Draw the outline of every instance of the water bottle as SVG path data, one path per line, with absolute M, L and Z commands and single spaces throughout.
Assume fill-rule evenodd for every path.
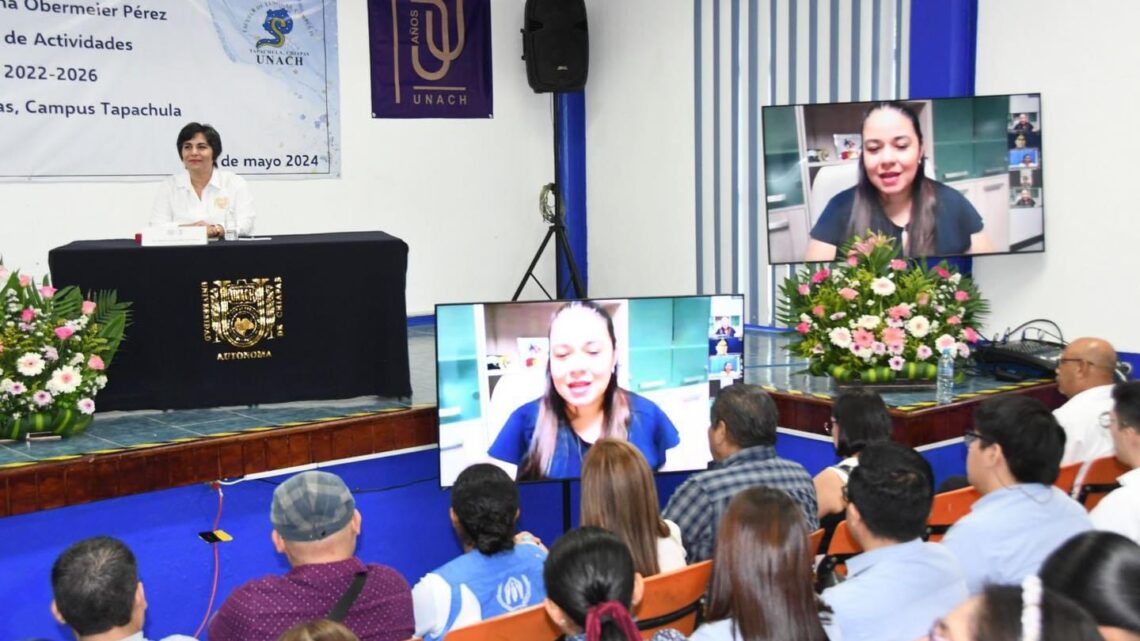
M 948 404 L 952 402 L 954 394 L 954 359 L 950 349 L 944 349 L 938 361 L 937 368 L 936 391 L 936 403 L 940 405 Z
M 238 236 L 238 225 L 236 213 L 232 207 L 230 207 L 225 210 L 224 221 L 224 238 L 228 241 L 237 240 Z

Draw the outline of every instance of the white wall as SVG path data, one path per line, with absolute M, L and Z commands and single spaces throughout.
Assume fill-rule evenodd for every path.
M 1059 322 L 1068 340 L 1085 334 L 1105 337 L 1121 351 L 1140 352 L 1140 333 L 1136 330 L 1140 309 L 1140 286 L 1135 277 L 1140 235 L 1140 216 L 1134 195 L 1137 182 L 1131 141 L 1136 104 L 1140 104 L 1140 84 L 1135 82 L 1135 62 L 1140 59 L 1140 41 L 1135 38 L 1134 25 L 1140 17 L 1140 6 L 1129 0 L 1107 0 L 1091 5 L 1063 0 L 1006 0 L 979 2 L 976 94 L 1041 91 L 1046 254 L 979 258 L 974 260 L 974 272 L 984 293 L 993 303 L 993 314 L 986 328 L 991 332 L 1040 316 Z
M 409 314 L 432 313 L 434 303 L 509 299 L 546 231 L 536 206 L 540 186 L 553 180 L 551 94 L 534 94 L 527 85 L 520 38 L 524 0 L 494 0 L 492 7 L 495 115 L 491 120 L 378 120 L 370 118 L 369 53 L 365 2 L 342 0 L 338 4 L 343 154 L 341 180 L 255 181 L 252 186 L 258 212 L 257 233 L 266 235 L 380 229 L 404 239 L 410 247 L 407 296 Z M 694 288 L 691 4 L 680 2 L 590 0 L 588 4 L 592 51 L 587 98 L 587 140 L 590 291 L 592 295 L 688 293 Z M 155 189 L 154 183 L 0 183 L 0 206 L 6 225 L 0 237 L 0 254 L 8 267 L 45 275 L 49 249 L 77 239 L 129 238 L 145 224 Z M 553 291 L 553 249 L 548 249 L 536 272 Z M 63 150 L 59 153 L 115 154 L 113 140 L 103 148 Z M 541 292 L 530 284 L 523 297 L 541 298 Z M 171 125 L 170 140 L 154 143 L 171 146 L 178 127 Z M 188 119 L 210 121 L 210 114 L 188 114 Z
M 691 3 L 674 0 L 588 0 L 591 51 L 589 78 L 586 90 L 589 289 L 590 296 L 666 295 L 696 293 L 694 198 L 693 16 Z

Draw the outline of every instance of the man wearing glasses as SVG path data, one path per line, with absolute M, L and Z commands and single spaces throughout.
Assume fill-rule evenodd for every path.
M 1058 390 L 1069 399 L 1064 405 L 1054 411 L 1054 415 L 1066 434 L 1066 442 L 1061 464 L 1066 465 L 1111 455 L 1113 451 L 1113 442 L 1110 436 L 1099 424 L 1100 415 L 1112 409 L 1112 400 L 1111 396 L 1117 357 L 1112 345 L 1102 339 L 1086 337 L 1075 340 L 1065 348 L 1056 365 Z
M 1096 529 L 1114 531 L 1140 543 L 1140 382 L 1134 381 L 1115 385 L 1112 394 L 1114 409 L 1103 414 L 1103 424 L 1115 444 L 1116 458 L 1131 470 L 1117 478 L 1121 487 L 1111 492 L 1097 504 L 1090 515 Z
M 922 541 L 932 504 L 934 484 L 931 466 L 920 454 L 901 444 L 889 441 L 878 441 L 867 444 L 860 454 L 859 465 L 852 470 L 845 488 L 848 501 L 846 512 L 849 532 L 864 551 L 847 561 L 847 580 L 825 590 L 820 597 L 830 607 L 845 641 L 910 641 L 922 636 L 933 619 L 950 611 L 967 598 L 967 589 L 958 559 L 943 546 Z
M 951 527 L 942 543 L 957 556 L 965 575 L 968 589 L 976 595 L 986 583 L 1019 584 L 1025 577 L 1036 573 L 1045 558 L 1069 538 L 1091 528 L 1091 522 L 1083 506 L 1052 485 L 1058 476 L 1065 436 L 1049 409 L 1036 399 L 1021 394 L 988 399 L 979 404 L 974 417 L 975 429 L 965 432 L 967 479 L 982 496 L 972 507 L 972 511 Z

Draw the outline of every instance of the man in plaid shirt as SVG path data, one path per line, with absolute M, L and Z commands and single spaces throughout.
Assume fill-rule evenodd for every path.
M 718 525 L 729 501 L 739 491 L 756 486 L 764 486 L 785 491 L 801 507 L 810 529 L 818 528 L 816 496 L 811 476 L 800 464 L 777 456 L 775 449 L 778 415 L 774 402 L 766 392 L 754 385 L 737 384 L 722 389 L 713 403 L 708 434 L 710 449 L 714 460 L 708 471 L 694 474 L 678 487 L 665 508 L 664 517 L 675 522 L 680 527 L 689 562 L 698 562 L 712 557 Z

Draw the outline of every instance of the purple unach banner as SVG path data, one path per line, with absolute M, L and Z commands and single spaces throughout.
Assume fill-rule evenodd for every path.
M 491 0 L 368 0 L 370 42 L 372 117 L 377 118 L 488 118 L 493 116 L 493 103 L 491 33 Z

